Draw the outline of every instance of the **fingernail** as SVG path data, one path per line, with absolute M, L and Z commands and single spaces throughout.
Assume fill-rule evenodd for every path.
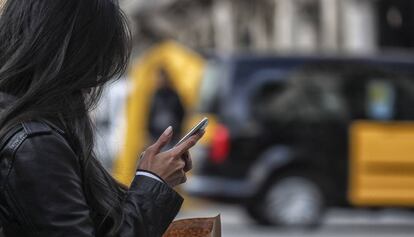
M 172 126 L 170 126 L 164 131 L 164 135 L 168 136 L 171 135 L 172 131 L 173 131 Z

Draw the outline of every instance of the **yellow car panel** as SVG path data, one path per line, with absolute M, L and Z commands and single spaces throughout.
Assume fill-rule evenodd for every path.
M 350 164 L 349 175 L 350 179 L 349 188 L 349 198 L 351 203 L 358 206 L 414 206 L 414 123 L 410 122 L 380 122 L 358 121 L 353 123 L 350 129 Z

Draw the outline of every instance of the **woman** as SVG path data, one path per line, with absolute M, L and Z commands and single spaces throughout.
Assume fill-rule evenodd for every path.
M 129 190 L 121 186 L 103 169 L 93 153 L 93 128 L 88 113 L 98 100 L 103 85 L 111 79 L 124 73 L 129 57 L 129 33 L 125 19 L 117 4 L 110 0 L 8 0 L 0 11 L 0 85 L 2 110 L 0 114 L 0 219 L 6 236 L 123 236 L 148 237 L 161 236 L 177 213 L 183 199 L 171 188 L 185 181 L 185 174 L 192 166 L 187 152 L 203 135 L 198 134 L 179 146 L 165 152 L 159 152 L 168 142 L 172 134 L 172 129 L 168 128 L 155 143 L 144 152 L 138 168 L 137 174 Z

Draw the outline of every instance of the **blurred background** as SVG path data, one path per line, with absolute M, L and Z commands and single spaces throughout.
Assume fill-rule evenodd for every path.
M 223 236 L 412 236 L 414 229 L 414 62 L 414 1 L 407 0 L 131 0 L 119 0 L 130 21 L 134 40 L 134 50 L 129 72 L 121 79 L 108 87 L 100 105 L 93 114 L 98 128 L 96 149 L 106 167 L 122 183 L 128 184 L 134 176 L 138 155 L 171 124 L 175 128 L 175 142 L 203 117 L 210 118 L 206 136 L 192 151 L 194 166 L 187 183 L 178 190 L 187 198 L 179 218 L 222 215 Z

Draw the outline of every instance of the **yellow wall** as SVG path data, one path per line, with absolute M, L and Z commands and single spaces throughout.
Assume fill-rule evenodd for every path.
M 126 129 L 124 143 L 118 158 L 115 160 L 113 172 L 115 178 L 126 185 L 130 184 L 135 173 L 137 162 L 137 158 L 147 145 L 147 123 L 149 111 L 149 107 L 154 92 L 157 74 L 160 67 L 165 68 L 173 81 L 174 85 L 182 100 L 185 107 L 189 110 L 194 107 L 197 102 L 198 96 L 198 91 L 204 68 L 204 60 L 196 53 L 187 49 L 176 43 L 169 41 L 157 46 L 147 52 L 132 68 L 130 76 L 131 84 L 130 93 L 127 104 Z

